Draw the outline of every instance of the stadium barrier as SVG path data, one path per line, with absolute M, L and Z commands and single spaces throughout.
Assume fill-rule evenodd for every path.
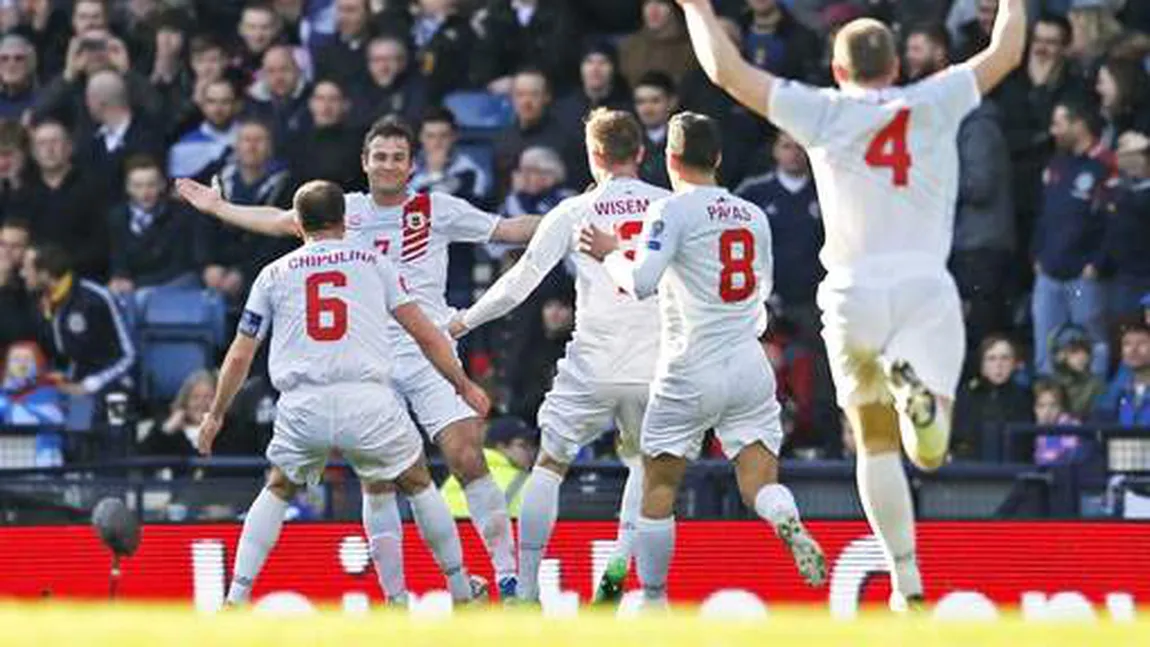
M 957 592 L 975 592 L 999 607 L 1040 606 L 1053 599 L 1076 609 L 1129 609 L 1150 603 L 1150 522 L 923 522 L 918 529 L 920 557 L 932 601 Z M 821 604 L 844 616 L 862 604 L 886 602 L 889 586 L 881 551 L 863 522 L 813 522 L 810 527 L 825 548 L 833 571 L 827 589 L 810 589 L 803 584 L 782 545 L 760 521 L 682 521 L 668 589 L 676 602 L 699 602 L 722 590 L 741 589 L 772 605 Z M 118 598 L 193 603 L 201 609 L 218 608 L 227 584 L 240 525 L 236 524 L 145 525 L 140 551 L 123 562 Z M 293 592 L 316 604 L 379 601 L 380 592 L 359 524 L 323 523 L 289 523 L 255 587 L 254 601 L 277 592 Z M 101 599 L 108 596 L 111 558 L 89 526 L 35 527 L 0 527 L 0 597 Z M 557 526 L 540 578 L 544 594 L 570 590 L 586 601 L 611 549 L 616 527 L 612 523 L 564 521 Z M 407 527 L 404 545 L 408 585 L 418 595 L 443 588 L 443 580 L 413 527 Z M 467 565 L 474 573 L 490 578 L 490 565 L 480 540 L 468 523 L 460 523 Z M 633 574 L 627 588 L 636 586 Z

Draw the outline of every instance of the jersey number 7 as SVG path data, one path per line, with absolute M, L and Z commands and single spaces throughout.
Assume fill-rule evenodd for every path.
M 907 147 L 907 134 L 910 117 L 910 108 L 904 108 L 899 110 L 894 119 L 878 132 L 867 149 L 865 160 L 869 167 L 886 167 L 892 169 L 893 173 L 892 181 L 895 187 L 906 187 L 909 182 L 909 171 L 912 165 L 912 160 Z
M 343 287 L 347 284 L 346 274 L 338 271 L 328 271 L 310 275 L 306 280 L 306 330 L 309 337 L 316 341 L 325 342 L 338 341 L 346 335 L 348 326 L 348 310 L 346 302 L 338 297 L 325 297 L 321 295 L 321 289 L 326 286 Z

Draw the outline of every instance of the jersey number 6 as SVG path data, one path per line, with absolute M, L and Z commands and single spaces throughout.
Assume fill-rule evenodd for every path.
M 893 170 L 893 185 L 897 187 L 906 187 L 909 182 L 909 171 L 912 165 L 912 160 L 907 147 L 907 134 L 910 116 L 910 108 L 902 108 L 896 115 L 882 130 L 878 132 L 867 149 L 865 160 L 869 167 L 886 167 Z
M 723 302 L 731 303 L 744 301 L 754 293 L 756 285 L 753 263 L 755 259 L 755 243 L 753 234 L 747 229 L 735 229 L 725 231 L 720 235 L 719 252 L 721 267 L 719 293 Z M 737 258 L 735 252 L 738 247 L 740 252 Z M 741 278 L 736 285 L 736 276 Z
M 346 274 L 338 271 L 328 271 L 310 275 L 306 280 L 306 330 L 309 337 L 315 341 L 326 342 L 341 340 L 346 334 L 348 325 L 348 309 L 345 301 L 337 297 L 321 297 L 321 288 L 326 286 L 343 287 L 347 284 Z M 326 313 L 327 317 L 322 316 Z

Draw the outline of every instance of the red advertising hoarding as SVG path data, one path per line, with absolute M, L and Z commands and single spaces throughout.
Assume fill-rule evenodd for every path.
M 918 525 L 919 549 L 929 597 L 936 599 L 952 591 L 978 591 L 998 605 L 1019 605 L 1025 593 L 1078 592 L 1093 605 L 1104 606 L 1109 595 L 1126 593 L 1138 605 L 1150 604 L 1150 523 L 1122 522 L 929 522 Z M 889 591 L 886 577 L 870 577 L 881 565 L 881 555 L 863 522 L 811 522 L 833 568 L 831 588 L 812 590 L 802 583 L 783 548 L 764 523 L 749 521 L 680 521 L 669 589 L 673 599 L 695 603 L 722 589 L 745 589 L 771 604 L 827 603 L 835 594 L 873 603 L 884 601 Z M 231 568 L 240 525 L 145 525 L 139 553 L 124 561 L 118 598 L 188 601 L 221 596 Z M 110 556 L 88 526 L 0 527 L 0 597 L 102 598 L 108 596 Z M 288 524 L 256 587 L 253 598 L 279 591 L 294 591 L 317 603 L 336 602 L 349 593 L 381 597 L 361 528 L 354 524 Z M 560 522 L 554 534 L 545 571 L 553 586 L 589 598 L 595 564 L 603 564 L 616 528 L 611 522 Z M 443 588 L 443 581 L 413 526 L 407 527 L 404 545 L 409 589 L 417 593 Z M 466 522 L 461 528 L 468 568 L 490 579 L 490 566 L 477 535 Z

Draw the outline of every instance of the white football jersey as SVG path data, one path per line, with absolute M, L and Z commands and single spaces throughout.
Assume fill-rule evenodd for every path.
M 464 200 L 439 192 L 412 194 L 405 204 L 391 208 L 378 206 L 369 193 L 350 193 L 345 195 L 345 221 L 348 237 L 374 249 L 394 262 L 403 279 L 405 289 L 437 326 L 446 326 L 454 312 L 446 303 L 446 290 L 449 244 L 455 242 L 487 243 L 498 223 L 499 217 L 477 209 Z M 391 330 L 396 336 L 396 352 L 398 356 L 417 355 L 421 353 L 416 343 L 395 323 Z
M 262 340 L 271 328 L 269 370 L 273 386 L 281 393 L 306 385 L 320 386 L 343 383 L 390 383 L 392 346 L 388 328 L 394 323 L 391 311 L 410 301 L 392 264 L 373 250 L 347 239 L 311 242 L 264 267 L 254 282 L 239 325 L 239 333 Z
M 720 187 L 700 186 L 653 203 L 648 210 L 637 258 L 631 262 L 623 252 L 614 252 L 603 263 L 617 284 L 642 299 L 659 292 L 662 330 L 657 377 L 685 366 L 698 367 L 724 362 L 731 352 L 738 352 L 766 330 L 765 302 L 772 290 L 771 233 L 768 218 L 757 206 Z
M 957 135 L 961 121 L 982 100 L 973 71 L 957 65 L 910 86 L 879 90 L 847 89 L 815 89 L 790 80 L 776 80 L 770 95 L 769 119 L 807 148 L 816 180 L 826 233 L 826 242 L 820 258 L 831 282 L 885 281 L 910 274 L 943 270 L 951 249 L 959 176 Z
M 597 382 L 622 383 L 648 383 L 653 376 L 659 341 L 658 306 L 654 301 L 640 301 L 619 289 L 602 265 L 578 251 L 580 233 L 584 226 L 592 224 L 606 231 L 614 231 L 627 255 L 634 258 L 648 207 L 652 202 L 670 195 L 669 191 L 632 178 L 613 178 L 589 192 L 567 199 L 546 215 L 520 260 L 485 293 L 464 315 L 463 323 L 472 328 L 501 317 L 526 299 L 548 272 L 567 256 L 576 268 L 576 322 L 572 339 L 564 360 L 577 376 Z

